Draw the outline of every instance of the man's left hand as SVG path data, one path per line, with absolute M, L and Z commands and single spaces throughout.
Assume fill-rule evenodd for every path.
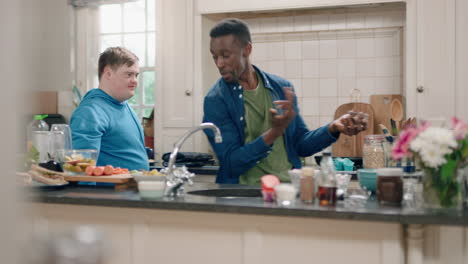
M 340 132 L 346 135 L 351 136 L 358 134 L 358 133 L 367 129 L 368 119 L 368 114 L 361 112 L 349 111 L 347 114 L 343 115 L 334 121 L 332 123 L 329 127 L 329 132 L 333 135 L 338 135 Z

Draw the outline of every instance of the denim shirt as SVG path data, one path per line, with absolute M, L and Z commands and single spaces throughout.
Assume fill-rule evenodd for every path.
M 220 165 L 216 180 L 217 183 L 238 183 L 240 175 L 253 167 L 271 152 L 272 146 L 266 144 L 262 136 L 244 145 L 245 137 L 244 131 L 245 123 L 243 88 L 239 83 L 226 83 L 221 77 L 211 88 L 204 100 L 204 113 L 203 122 L 211 122 L 220 128 L 223 139 L 222 143 L 214 143 L 214 133 L 210 130 L 205 130 L 206 135 L 218 158 Z M 295 96 L 294 101 L 295 118 L 290 123 L 285 132 L 284 137 L 288 158 L 294 168 L 302 168 L 300 157 L 313 155 L 338 140 L 328 132 L 328 125 L 309 131 L 299 113 Z M 286 100 L 282 87 L 293 87 L 290 82 L 280 77 L 262 71 L 254 66 L 255 70 L 259 73 L 265 86 L 271 93 L 272 100 Z

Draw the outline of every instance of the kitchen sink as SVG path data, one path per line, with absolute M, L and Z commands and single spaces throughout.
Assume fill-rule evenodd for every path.
M 207 189 L 197 190 L 186 192 L 189 194 L 193 195 L 197 195 L 213 197 L 227 197 L 231 198 L 238 197 L 262 197 L 261 189 L 245 188 L 218 188 L 214 189 Z

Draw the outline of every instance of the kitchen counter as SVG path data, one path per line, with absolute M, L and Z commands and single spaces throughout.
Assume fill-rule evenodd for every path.
M 295 205 L 287 207 L 280 207 L 273 203 L 266 203 L 260 198 L 225 198 L 186 194 L 184 197 L 174 199 L 166 197 L 152 200 L 146 200 L 141 198 L 136 190 L 116 191 L 110 187 L 71 186 L 60 190 L 35 192 L 29 197 L 42 203 L 96 206 L 174 210 L 207 212 L 283 216 L 306 217 L 345 220 L 368 221 L 388 222 L 404 224 L 451 225 L 468 226 L 468 215 L 465 211 L 459 212 L 448 210 L 442 210 L 414 209 L 403 207 L 382 206 L 374 199 L 369 199 L 365 205 L 358 207 L 350 206 L 341 201 L 336 207 L 322 207 L 315 204 L 311 205 L 302 203 L 298 200 Z M 221 185 L 204 183 L 197 183 L 192 186 L 187 186 L 186 191 L 211 188 L 216 188 Z M 223 185 L 223 187 L 239 187 L 239 185 Z M 242 188 L 252 188 L 246 186 Z
M 463 252 L 468 252 L 468 246 L 465 242 L 468 238 L 468 218 L 465 212 L 458 213 L 448 210 L 413 210 L 406 208 L 381 206 L 374 200 L 369 200 L 362 207 L 350 207 L 342 203 L 334 207 L 323 207 L 303 204 L 299 201 L 293 206 L 285 208 L 272 203 L 266 203 L 260 198 L 218 198 L 187 194 L 183 197 L 174 199 L 162 198 L 144 201 L 136 190 L 115 191 L 112 187 L 69 186 L 65 188 L 49 191 L 28 191 L 31 216 L 24 218 L 31 223 L 31 230 L 46 230 L 51 233 L 66 231 L 81 225 L 97 226 L 106 233 L 107 239 L 114 250 L 106 263 L 121 264 L 146 264 L 150 258 L 162 263 L 191 263 L 195 260 L 204 260 L 203 263 L 259 263 L 282 264 L 286 262 L 301 262 L 312 259 L 317 262 L 336 263 L 376 263 L 423 264 L 428 258 L 433 263 L 465 263 L 456 260 L 463 258 Z M 186 191 L 220 187 L 211 183 L 196 183 Z M 239 187 L 239 185 L 225 185 L 224 187 Z

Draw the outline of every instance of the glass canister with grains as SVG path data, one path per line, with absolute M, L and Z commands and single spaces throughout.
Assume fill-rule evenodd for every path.
M 385 135 L 368 135 L 364 138 L 363 151 L 363 167 L 372 169 L 381 168 L 385 167 L 385 147 L 384 149 Z

